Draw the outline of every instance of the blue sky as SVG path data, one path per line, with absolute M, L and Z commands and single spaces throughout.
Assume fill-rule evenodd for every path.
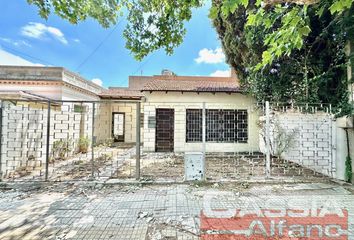
M 141 62 L 135 61 L 133 57 L 125 47 L 125 40 L 122 35 L 125 24 L 123 20 L 110 36 L 105 40 L 101 46 L 86 62 L 82 63 L 107 36 L 114 28 L 106 29 L 102 28 L 98 23 L 90 19 L 77 25 L 73 25 L 52 14 L 47 21 L 38 16 L 36 8 L 27 4 L 25 0 L 8 1 L 0 0 L 0 6 L 2 13 L 0 17 L 0 64 L 15 65 L 23 65 L 39 64 L 55 66 L 62 66 L 81 75 L 89 80 L 100 79 L 105 87 L 112 86 L 127 86 L 129 75 L 150 75 L 159 74 L 162 69 L 169 69 L 180 75 L 227 75 L 229 67 L 225 63 L 223 54 L 220 48 L 220 43 L 208 17 L 208 6 L 195 10 L 191 21 L 187 23 L 187 34 L 182 44 L 177 48 L 172 56 L 168 56 L 161 50 L 150 55 Z

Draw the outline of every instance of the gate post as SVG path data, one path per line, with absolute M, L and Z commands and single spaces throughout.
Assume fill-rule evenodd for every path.
M 140 178 L 140 128 L 141 108 L 141 104 L 142 103 L 138 102 L 136 104 L 136 180 L 139 180 Z
M 0 182 L 2 182 L 3 175 L 2 168 L 2 144 L 3 144 L 2 140 L 3 136 L 2 127 L 3 111 L 3 102 L 4 101 L 0 100 Z
M 94 135 L 95 121 L 95 102 L 93 102 L 92 105 L 92 124 L 91 135 L 92 133 L 91 140 L 91 178 L 93 181 L 94 177 L 94 159 L 94 149 L 95 139 Z
M 203 164 L 203 180 L 207 179 L 206 178 L 206 104 L 207 103 L 203 102 L 202 117 L 202 141 L 203 147 L 202 145 L 203 155 L 203 160 L 202 158 Z
M 51 109 L 51 102 L 50 99 L 47 103 L 47 130 L 46 135 L 47 133 L 46 140 L 46 160 L 45 177 L 45 181 L 48 181 L 49 164 L 50 150 L 50 127 L 51 121 L 50 122 Z
M 265 132 L 266 138 L 265 136 L 266 144 L 266 178 L 269 178 L 271 174 L 270 175 L 271 170 L 270 161 L 270 110 L 269 101 L 266 101 L 266 110 L 265 108 L 266 118 Z

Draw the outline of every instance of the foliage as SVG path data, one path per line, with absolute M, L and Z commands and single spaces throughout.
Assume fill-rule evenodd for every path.
M 123 17 L 123 13 L 127 11 L 127 24 L 124 31 L 124 36 L 126 39 L 126 46 L 134 55 L 136 59 L 140 60 L 150 53 L 161 48 L 168 54 L 172 54 L 174 48 L 181 44 L 186 32 L 184 23 L 192 18 L 192 8 L 203 6 L 202 5 L 203 0 L 177 0 L 173 1 L 167 0 L 80 0 L 73 1 L 53 0 L 27 0 L 28 3 L 38 7 L 40 16 L 47 19 L 52 11 L 59 16 L 74 24 L 85 20 L 89 17 L 93 18 L 106 28 L 116 24 L 118 16 Z
M 117 17 L 118 15 L 122 14 L 122 3 L 125 1 L 113 0 L 77 0 L 73 1 L 53 0 L 27 0 L 28 3 L 37 6 L 39 10 L 39 15 L 47 20 L 52 10 L 56 14 L 62 18 L 67 20 L 71 23 L 76 24 L 81 21 L 83 21 L 90 17 L 94 19 L 100 23 L 104 27 L 108 27 L 111 25 L 116 23 Z
M 79 137 L 78 144 L 78 152 L 81 153 L 87 153 L 88 151 L 90 141 L 88 137 L 81 137 L 80 139 Z
M 128 7 L 129 14 L 127 15 L 128 24 L 124 32 L 124 37 L 127 39 L 126 48 L 132 51 L 136 59 L 141 60 L 150 53 L 156 50 L 163 48 L 167 54 L 172 54 L 174 49 L 181 44 L 186 32 L 184 25 L 185 21 L 191 20 L 192 14 L 191 8 L 200 7 L 202 0 L 177 0 L 173 1 L 167 0 L 135 0 Z
M 192 16 L 192 9 L 202 6 L 205 0 L 177 0 L 173 1 L 167 0 L 79 0 L 73 1 L 51 0 L 27 0 L 28 3 L 38 7 L 40 16 L 47 19 L 52 11 L 59 16 L 74 24 L 85 20 L 90 17 L 96 20 L 104 27 L 108 27 L 117 23 L 118 16 L 122 17 L 124 12 L 128 13 L 127 18 L 128 22 L 124 32 L 127 42 L 126 47 L 133 52 L 136 58 L 140 60 L 153 51 L 162 48 L 169 54 L 173 53 L 173 49 L 181 44 L 186 31 L 184 25 Z M 311 32 L 307 14 L 307 7 L 315 5 L 319 7 L 316 13 L 320 18 L 328 8 L 330 13 L 339 15 L 351 8 L 353 0 L 304 1 L 294 0 L 279 0 L 275 1 L 265 0 L 213 0 L 213 5 L 210 10 L 210 18 L 215 19 L 221 15 L 226 18 L 239 12 L 243 9 L 244 15 L 247 19 L 247 26 L 261 26 L 270 31 L 263 38 L 266 48 L 262 55 L 262 61 L 258 68 L 267 64 L 271 64 L 274 59 L 290 54 L 292 50 L 301 48 L 305 37 Z
M 350 183 L 352 182 L 352 173 L 353 175 L 352 168 L 352 161 L 349 155 L 348 155 L 346 159 L 345 166 L 345 180 Z
M 247 9 L 242 6 L 237 8 L 233 14 L 224 15 L 220 10 L 214 19 L 213 23 L 222 43 L 227 62 L 235 68 L 244 87 L 259 100 L 265 100 L 285 102 L 331 103 L 337 109 L 347 109 L 347 99 L 346 64 L 348 59 L 345 54 L 345 45 L 350 34 L 349 27 L 354 23 L 353 14 L 332 15 L 328 9 L 322 7 L 331 5 L 334 1 L 325 1 L 327 5 L 323 3 L 302 8 L 306 21 L 294 17 L 284 20 L 284 11 L 291 16 L 295 12 L 299 13 L 299 5 L 293 5 L 281 6 L 263 10 L 264 14 L 260 16 L 256 14 L 250 18 L 249 12 L 255 12 L 256 5 L 249 4 Z M 279 31 L 284 21 L 291 25 L 287 27 L 295 30 L 291 34 Z M 294 21 L 302 26 L 299 30 L 302 36 L 291 36 L 295 31 L 296 27 L 290 21 Z M 222 9 L 222 0 L 213 0 L 213 8 Z M 278 38 L 283 36 L 285 34 L 284 40 L 293 39 L 285 43 L 278 42 Z M 270 48 L 274 50 L 275 54 L 267 52 Z M 262 64 L 266 55 L 266 63 Z M 294 47 L 290 45 L 293 40 Z
M 348 60 L 344 53 L 346 41 L 354 38 L 354 29 L 353 0 L 230 0 L 213 0 L 209 15 L 222 43 L 227 62 L 236 70 L 243 85 L 253 95 L 258 99 L 290 102 L 315 102 L 332 103 L 336 109 L 340 109 L 340 114 L 345 114 L 348 108 L 346 99 L 347 83 L 344 69 Z M 26 0 L 31 4 L 37 6 L 42 17 L 48 18 L 52 10 L 61 17 L 75 24 L 90 17 L 96 20 L 105 28 L 117 23 L 117 18 L 126 12 L 127 25 L 124 31 L 126 46 L 139 61 L 150 53 L 159 49 L 164 49 L 167 54 L 172 54 L 174 49 L 182 43 L 186 30 L 184 25 L 192 16 L 192 9 L 202 6 L 205 0 L 83 0 L 72 1 L 51 0 Z
M 351 8 L 353 0 L 342 0 L 316 1 L 318 2 L 309 1 L 310 5 L 304 4 L 302 5 L 291 3 L 293 1 L 278 1 L 272 5 L 266 4 L 267 1 L 255 0 L 213 0 L 213 5 L 210 11 L 210 17 L 214 19 L 221 17 L 225 19 L 231 15 L 240 14 L 239 8 L 246 19 L 245 27 L 257 27 L 261 27 L 266 30 L 262 38 L 265 48 L 262 53 L 262 60 L 257 64 L 256 69 L 259 69 L 268 65 L 282 56 L 288 56 L 296 49 L 301 49 L 304 43 L 304 39 L 308 36 L 311 31 L 309 21 L 308 8 L 316 8 L 315 16 L 322 17 L 325 11 L 329 11 L 334 16 L 339 16 L 345 11 Z
M 72 140 L 71 139 L 63 140 L 65 139 L 61 139 L 53 142 L 52 151 L 52 160 L 62 160 L 66 158 L 72 149 L 71 148 L 72 144 Z

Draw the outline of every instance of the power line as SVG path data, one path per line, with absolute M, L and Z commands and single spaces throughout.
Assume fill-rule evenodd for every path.
M 37 57 L 35 57 L 31 55 L 15 49 L 4 45 L 2 43 L 1 46 L 2 47 L 9 50 L 19 54 L 23 56 L 25 56 L 40 62 L 49 64 L 50 65 L 54 65 L 52 66 L 56 65 L 50 62 Z
M 139 71 L 150 61 L 152 56 L 156 53 L 156 51 L 150 55 L 147 59 L 145 59 L 147 60 L 140 64 L 140 66 L 131 74 L 134 75 Z
M 122 20 L 118 22 L 115 26 L 105 37 L 96 47 L 84 60 L 80 63 L 76 69 L 77 72 L 89 59 L 90 59 L 103 44 L 113 33 L 115 31 L 122 21 Z

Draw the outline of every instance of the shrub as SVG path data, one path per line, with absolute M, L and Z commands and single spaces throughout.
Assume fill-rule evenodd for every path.
M 88 151 L 89 144 L 90 142 L 88 138 L 89 137 L 81 137 L 78 141 L 78 152 L 81 153 L 87 153 Z

